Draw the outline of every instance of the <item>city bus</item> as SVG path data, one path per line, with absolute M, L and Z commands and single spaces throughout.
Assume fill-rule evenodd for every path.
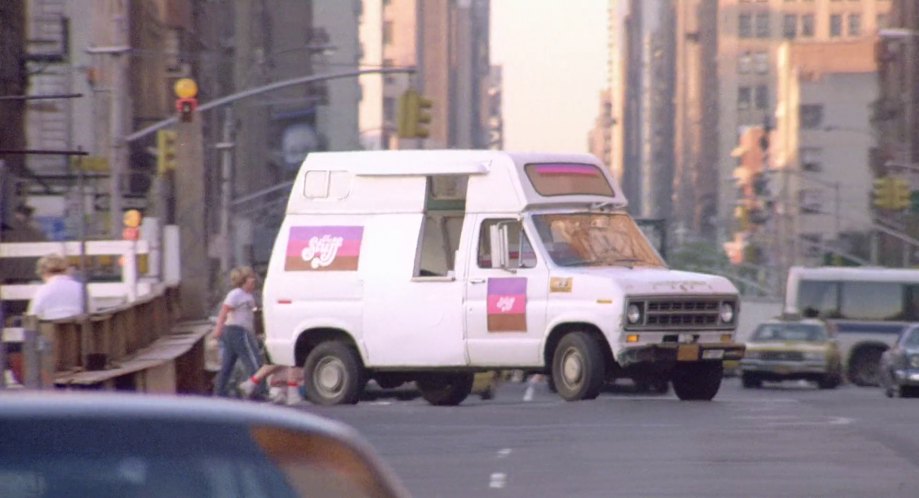
M 882 353 L 892 345 L 905 325 L 919 321 L 919 270 L 872 267 L 791 267 L 788 275 L 784 309 L 787 315 L 824 319 L 835 330 L 847 377 L 854 384 L 863 386 L 878 385 L 879 361 Z

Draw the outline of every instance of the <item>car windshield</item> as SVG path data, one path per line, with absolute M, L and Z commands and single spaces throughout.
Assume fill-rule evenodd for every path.
M 757 329 L 752 338 L 752 342 L 791 341 L 819 342 L 827 340 L 827 336 L 824 328 L 818 325 L 806 324 L 764 324 Z
M 543 214 L 532 216 L 540 238 L 553 261 L 560 266 L 576 267 L 581 266 L 623 266 L 666 267 L 664 262 L 647 240 L 643 233 L 630 216 L 624 213 L 571 213 L 567 214 Z
M 907 332 L 907 334 L 904 338 L 903 343 L 904 346 L 914 348 L 919 347 L 919 327 L 916 327 Z

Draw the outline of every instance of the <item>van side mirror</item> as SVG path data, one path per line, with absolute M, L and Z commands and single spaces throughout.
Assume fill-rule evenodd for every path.
M 489 231 L 491 258 L 493 268 L 509 269 L 508 234 L 508 224 L 505 222 L 501 222 L 489 227 Z

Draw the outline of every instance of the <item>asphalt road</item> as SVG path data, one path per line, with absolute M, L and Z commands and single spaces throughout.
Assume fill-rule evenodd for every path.
M 382 398 L 353 406 L 323 407 L 304 405 L 302 409 L 348 423 L 364 435 L 416 497 L 495 497 L 718 496 L 743 497 L 803 496 L 919 497 L 919 399 L 886 399 L 879 389 L 844 386 L 830 392 L 795 383 L 767 384 L 763 389 L 744 390 L 737 379 L 727 379 L 713 402 L 681 402 L 673 395 L 639 395 L 626 392 L 604 393 L 597 400 L 568 403 L 539 385 L 531 401 L 524 401 L 526 384 L 502 384 L 495 399 L 487 402 L 472 396 L 458 407 L 431 407 L 420 399 Z

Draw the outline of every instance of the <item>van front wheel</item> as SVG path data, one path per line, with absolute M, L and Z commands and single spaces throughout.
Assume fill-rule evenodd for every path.
M 582 332 L 574 332 L 566 335 L 560 340 L 553 356 L 551 377 L 557 392 L 562 398 L 568 401 L 575 401 L 585 399 L 593 399 L 598 396 L 604 384 L 604 377 L 605 369 L 603 355 L 597 340 L 592 335 Z
M 365 374 L 358 353 L 351 347 L 341 342 L 331 341 L 321 343 L 313 349 L 307 357 L 304 366 L 304 381 L 306 385 L 306 394 L 310 401 L 319 405 L 353 404 L 357 403 L 365 382 L 364 378 Z

